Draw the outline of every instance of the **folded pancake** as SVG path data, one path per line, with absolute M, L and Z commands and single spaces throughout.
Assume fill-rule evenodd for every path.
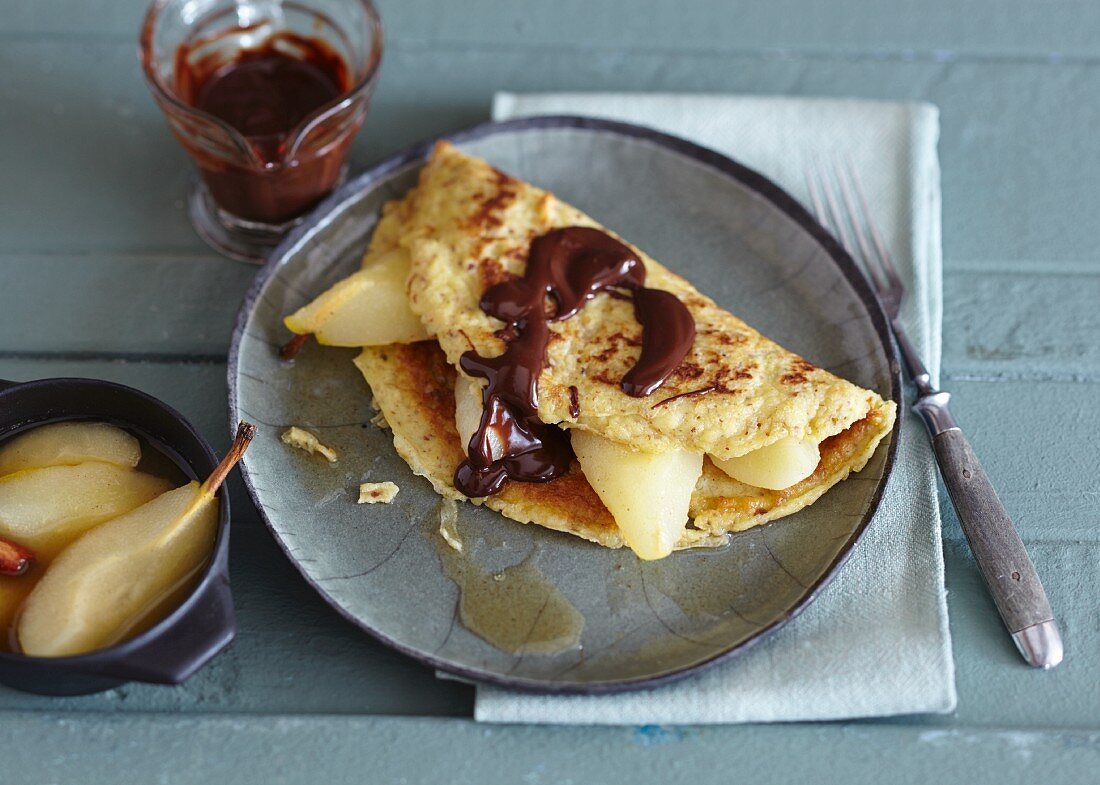
M 767 339 L 637 249 L 630 247 L 645 266 L 645 286 L 674 294 L 695 321 L 695 338 L 686 356 L 654 393 L 636 398 L 623 392 L 619 383 L 640 357 L 643 333 L 631 301 L 601 292 L 569 319 L 550 322 L 546 364 L 538 378 L 537 420 L 567 429 L 585 431 L 625 452 L 706 455 L 689 501 L 692 525 L 674 530 L 677 548 L 717 544 L 726 535 L 788 515 L 816 501 L 825 491 L 865 465 L 894 424 L 895 404 L 829 373 Z M 357 281 L 363 293 L 407 269 L 407 311 L 423 328 L 407 329 L 401 343 L 365 347 L 356 362 L 392 430 L 396 451 L 444 497 L 466 498 L 455 486 L 455 469 L 466 459 L 465 444 L 456 427 L 456 369 L 463 354 L 472 351 L 483 357 L 499 357 L 512 336 L 479 306 L 488 287 L 523 276 L 533 240 L 559 228 L 592 227 L 614 236 L 592 219 L 549 194 L 441 142 L 422 171 L 418 185 L 405 198 L 386 204 Z M 590 482 L 575 460 L 567 474 L 544 483 L 506 481 L 499 493 L 475 500 L 516 520 L 574 534 L 612 548 L 624 544 L 624 524 L 609 512 L 605 486 Z M 788 443 L 809 445 L 813 459 L 790 486 L 775 490 L 748 484 L 730 466 Z M 352 287 L 343 284 L 343 294 L 323 296 L 286 321 L 297 332 L 313 332 L 322 340 L 318 319 L 349 300 Z

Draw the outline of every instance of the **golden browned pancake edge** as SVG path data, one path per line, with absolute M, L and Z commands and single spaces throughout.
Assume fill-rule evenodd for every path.
M 453 486 L 452 479 L 456 467 L 465 457 L 455 425 L 454 381 L 457 373 L 434 340 L 412 344 L 365 348 L 355 361 L 374 394 L 374 400 L 392 430 L 395 448 L 416 474 L 426 477 L 438 493 L 448 498 L 465 499 Z M 686 531 L 679 548 L 719 544 L 724 533 L 744 530 L 793 513 L 812 503 L 833 485 L 862 468 L 893 424 L 893 408 L 882 406 L 821 445 L 822 462 L 811 477 L 783 491 L 770 491 L 737 483 L 707 461 L 692 498 L 691 513 L 696 525 Z M 622 541 L 614 521 L 575 463 L 568 476 L 546 483 L 507 483 L 501 493 L 482 501 L 512 520 L 566 532 L 611 548 L 621 547 Z

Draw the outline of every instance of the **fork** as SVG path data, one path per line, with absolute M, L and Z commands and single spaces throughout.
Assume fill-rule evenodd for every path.
M 921 418 L 929 434 L 940 471 L 968 543 L 1004 623 L 1027 664 L 1048 670 L 1063 660 L 1063 643 L 1045 591 L 1020 537 L 968 441 L 948 409 L 950 394 L 932 387 L 930 375 L 898 318 L 906 290 L 869 208 L 861 180 L 850 159 L 842 166 L 836 161 L 829 178 L 820 164 L 805 173 L 813 209 L 821 225 L 832 228 L 844 249 L 860 262 L 887 315 L 906 370 L 916 389 L 917 398 L 912 408 Z

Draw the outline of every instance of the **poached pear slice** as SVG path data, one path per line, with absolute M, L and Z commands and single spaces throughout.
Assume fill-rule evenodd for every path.
M 30 656 L 54 657 L 78 654 L 109 646 L 122 640 L 164 606 L 164 601 L 185 586 L 208 562 L 216 537 L 219 507 L 216 492 L 255 434 L 255 427 L 243 422 L 230 451 L 203 485 L 195 481 L 162 494 L 151 501 L 87 533 L 61 551 L 22 605 L 15 631 L 21 651 Z
M 480 425 L 483 412 L 483 384 L 460 373 L 456 376 L 455 389 L 456 415 L 456 428 L 458 432 L 463 452 L 468 455 L 470 442 Z M 498 460 L 504 455 L 504 446 L 495 430 L 487 429 L 486 436 L 493 461 Z
M 310 303 L 284 319 L 287 328 L 299 335 L 313 334 L 318 342 L 325 345 L 357 347 L 416 342 L 430 337 L 420 320 L 412 311 L 407 300 L 406 286 L 410 265 L 408 252 L 404 249 L 396 249 L 383 255 L 371 264 L 337 283 Z
M 0 476 L 26 470 L 63 465 L 69 466 L 91 461 L 97 461 L 129 468 L 136 467 L 142 457 L 139 440 L 121 428 L 102 422 L 59 422 L 39 426 L 5 441 L 0 447 Z
M 55 466 L 21 471 L 0 478 L 0 535 L 31 549 L 41 557 L 48 558 L 76 536 L 106 521 L 119 516 L 147 502 L 171 487 L 170 481 L 132 469 L 96 461 L 91 461 L 72 466 Z
M 731 478 L 752 486 L 772 490 L 781 490 L 789 487 L 812 475 L 820 461 L 820 451 L 818 442 L 785 437 L 773 443 L 738 457 L 722 460 L 711 458 L 715 465 Z
M 620 530 L 624 542 L 640 558 L 646 560 L 660 559 L 670 554 L 681 537 L 688 521 L 691 495 L 702 472 L 703 454 L 677 450 L 655 453 L 640 452 L 588 431 L 574 429 L 570 431 L 572 446 L 585 477 L 614 518 Z
M 29 656 L 66 656 L 94 650 L 118 642 L 156 606 L 158 599 L 189 579 L 204 564 L 212 548 L 217 525 L 217 506 L 212 500 L 204 504 L 198 481 L 164 493 L 151 501 L 86 533 L 56 557 L 24 602 L 16 629 L 21 650 Z

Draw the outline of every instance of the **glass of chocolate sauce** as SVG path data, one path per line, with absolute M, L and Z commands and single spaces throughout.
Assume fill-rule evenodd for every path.
M 173 133 L 198 166 L 199 174 L 191 188 L 187 205 L 196 230 L 210 246 L 230 258 L 261 263 L 291 226 L 345 178 L 347 152 L 365 117 L 382 56 L 382 27 L 371 0 L 155 0 L 146 16 L 139 46 L 144 73 Z

